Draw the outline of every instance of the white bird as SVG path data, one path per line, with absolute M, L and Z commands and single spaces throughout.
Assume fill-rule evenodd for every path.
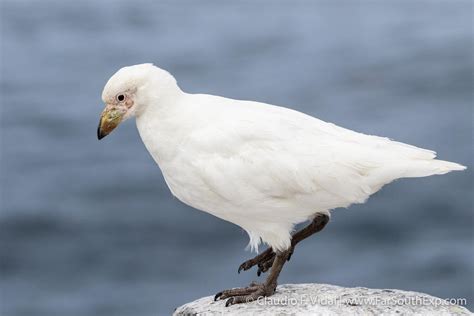
M 264 284 L 253 283 L 249 287 L 222 291 L 215 298 L 228 298 L 226 305 L 242 303 L 273 294 L 276 288 L 278 275 L 299 241 L 322 229 L 328 221 L 330 210 L 366 201 L 369 196 L 396 179 L 428 176 L 466 169 L 463 165 L 435 159 L 435 152 L 380 137 L 358 133 L 287 108 L 258 102 L 236 100 L 207 94 L 189 94 L 182 91 L 171 74 L 151 64 L 141 64 L 120 69 L 107 81 L 101 98 L 106 105 L 99 122 L 98 139 L 105 137 L 122 121 L 135 116 L 138 130 L 144 144 L 160 168 L 171 193 L 184 203 L 242 227 L 249 235 L 251 248 L 256 250 L 261 241 L 269 246 L 268 250 L 239 266 L 239 272 L 258 264 L 258 274 L 272 269 Z M 312 221 L 307 227 L 291 236 L 295 225 L 307 221 Z

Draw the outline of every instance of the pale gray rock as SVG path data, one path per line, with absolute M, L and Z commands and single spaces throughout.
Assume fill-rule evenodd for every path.
M 354 288 L 348 288 L 324 284 L 286 284 L 278 287 L 276 292 L 273 296 L 249 303 L 225 307 L 225 299 L 214 302 L 212 296 L 201 298 L 177 308 L 173 315 L 177 316 L 188 315 L 256 315 L 260 316 L 273 315 L 384 315 L 474 315 L 464 307 L 450 303 L 446 300 L 425 294 L 416 292 L 388 289 L 372 289 L 360 287 Z

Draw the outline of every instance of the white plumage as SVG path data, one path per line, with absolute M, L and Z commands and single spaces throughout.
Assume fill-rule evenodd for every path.
M 398 178 L 428 176 L 466 168 L 458 164 L 434 159 L 435 152 L 380 137 L 366 135 L 349 130 L 290 109 L 257 102 L 236 100 L 210 95 L 185 93 L 180 90 L 175 80 L 169 73 L 150 64 L 143 64 L 120 69 L 104 87 L 103 98 L 105 103 L 123 91 L 131 91 L 136 102 L 127 117 L 136 116 L 137 127 L 144 144 L 159 166 L 172 193 L 182 202 L 240 226 L 247 231 L 250 237 L 250 246 L 255 249 L 261 241 L 278 250 L 287 249 L 290 245 L 291 235 L 294 225 L 312 218 L 317 213 L 328 213 L 332 209 L 366 201 L 368 197 L 383 186 Z

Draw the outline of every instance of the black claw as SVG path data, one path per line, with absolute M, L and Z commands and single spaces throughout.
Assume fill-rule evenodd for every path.
M 293 252 L 289 253 L 287 260 L 289 262 L 291 258 L 292 254 L 292 253 Z
M 225 307 L 226 306 L 227 307 L 233 304 L 234 298 L 232 297 L 230 298 L 226 301 Z
M 261 275 L 262 271 L 261 267 L 259 267 L 257 273 L 258 278 L 260 275 Z
M 219 292 L 215 295 L 214 300 L 214 301 L 218 301 L 216 300 L 220 299 L 218 298 L 222 296 L 223 292 Z
M 243 269 L 242 265 L 241 266 L 240 265 L 238 269 L 238 273 L 239 275 L 242 269 Z

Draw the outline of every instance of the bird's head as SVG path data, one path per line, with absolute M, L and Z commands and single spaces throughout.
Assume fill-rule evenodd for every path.
M 105 86 L 102 93 L 102 99 L 105 104 L 105 107 L 101 115 L 97 132 L 97 136 L 99 140 L 103 138 L 113 131 L 120 123 L 132 117 L 135 117 L 143 113 L 150 104 L 158 102 L 164 93 L 163 91 L 169 90 L 171 86 L 177 87 L 174 77 L 167 72 L 151 64 L 141 64 L 122 68 L 115 73 L 108 81 Z

